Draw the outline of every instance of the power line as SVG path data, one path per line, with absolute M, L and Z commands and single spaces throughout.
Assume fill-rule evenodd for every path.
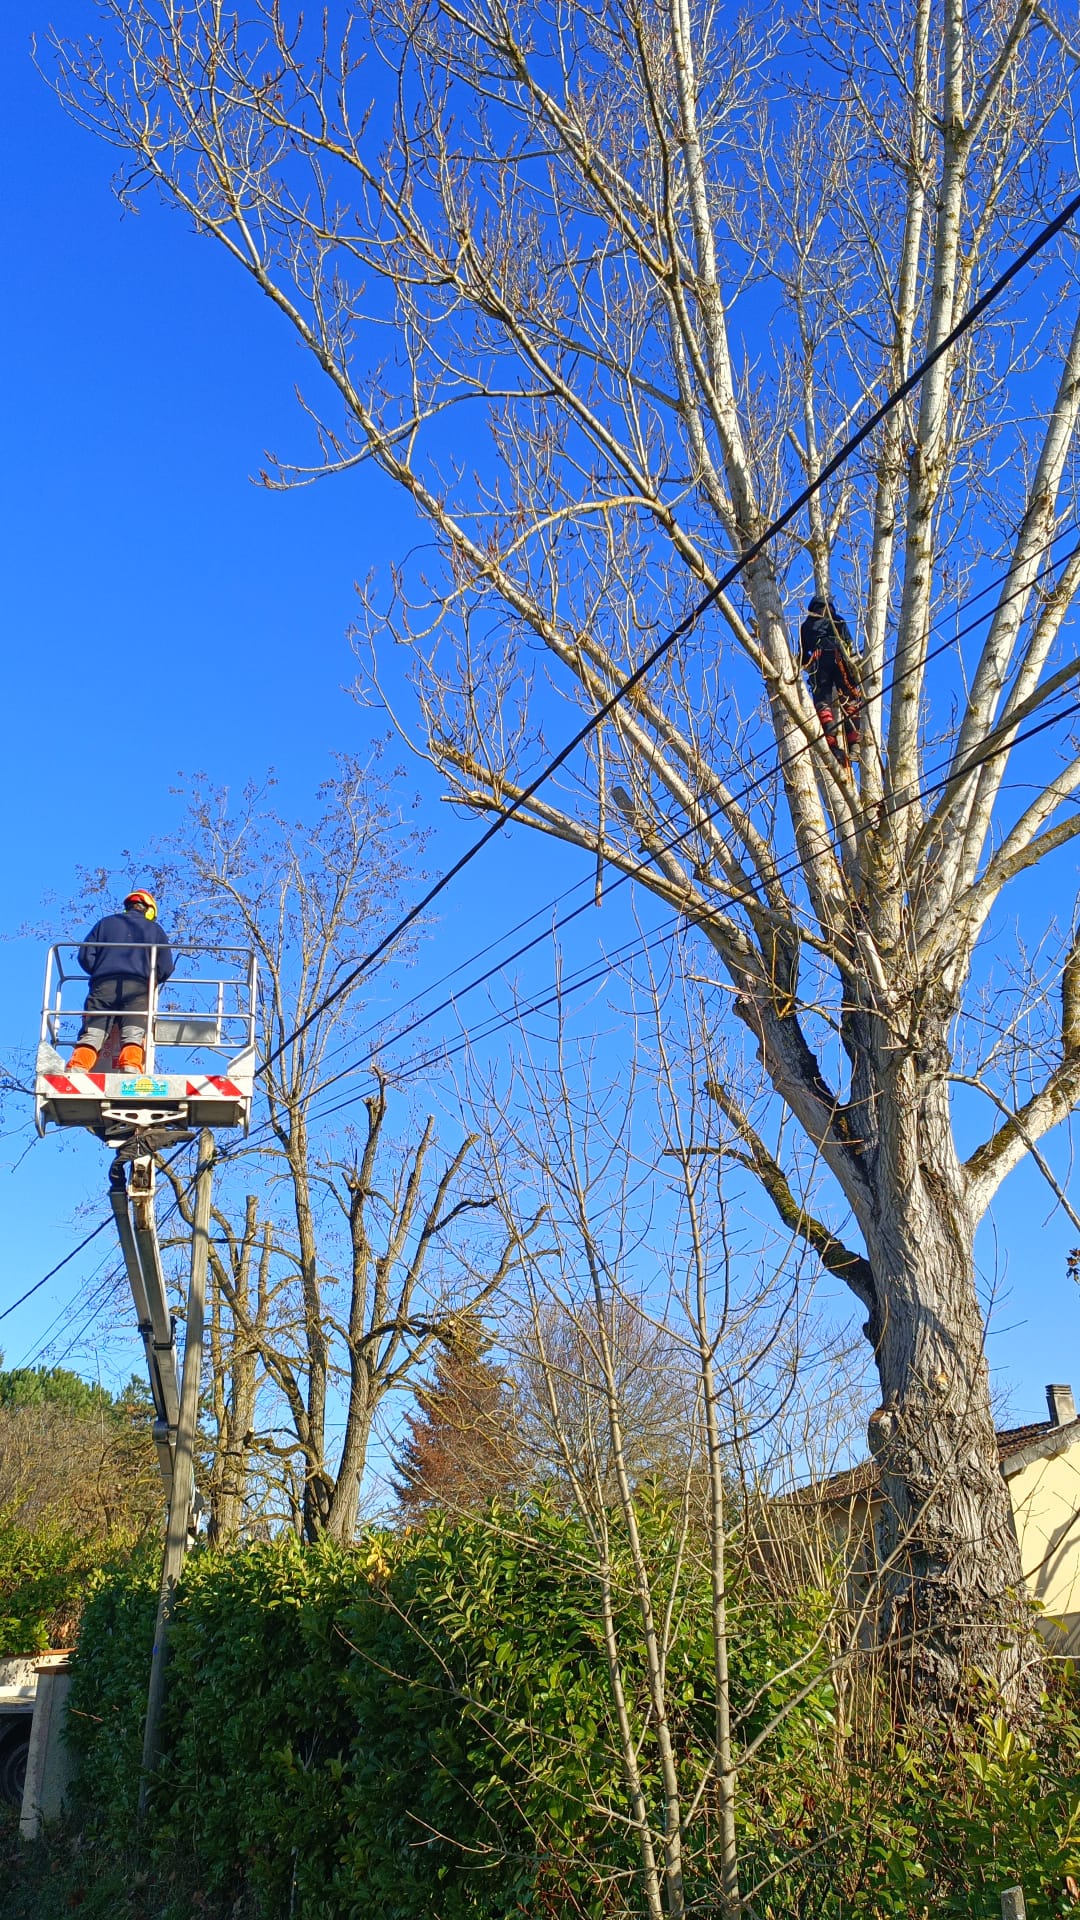
M 100 1222 L 87 1236 L 47 1273 L 0 1313 L 0 1320 L 5 1319 L 47 1284 L 53 1277 L 73 1260 L 111 1223 L 106 1219 Z
M 689 917 L 700 927 L 719 909 L 705 905 L 689 916 L 683 910 L 672 916 L 668 924 L 625 943 L 594 967 L 585 967 L 528 1005 L 494 1017 L 478 1034 L 466 1036 L 449 1049 L 434 1050 L 407 1063 L 397 1077 L 413 1077 L 437 1061 L 451 1059 L 478 1040 L 490 1039 L 499 1032 L 610 975 L 615 965 L 640 953 L 651 952 L 675 938 L 683 921 Z M 1080 700 L 1074 700 L 1060 711 L 1047 716 L 1012 740 L 999 741 L 965 763 L 965 770 L 969 772 L 1080 712 Z M 28 1297 L 78 1254 L 110 1223 L 104 1221 L 21 1299 Z M 85 1335 L 101 1311 L 105 1300 L 99 1299 L 89 1317 L 54 1364 L 60 1364 Z M 948 766 L 938 779 L 922 787 L 916 797 L 924 801 L 945 788 L 955 776 Z M 355 1093 L 315 1116 L 325 1120 L 357 1103 L 364 1096 Z M 798 854 L 776 877 L 783 880 L 806 863 Z M 216 1149 L 215 1159 L 228 1159 L 244 1151 L 239 1142 L 235 1148 Z M 164 1226 L 179 1209 L 180 1201 L 174 1197 L 158 1225 Z M 47 1340 L 23 1363 L 29 1365 L 46 1350 Z M 119 1270 L 108 1276 L 99 1295 L 119 1276 Z M 56 1317 L 63 1318 L 73 1302 Z M 172 1161 L 184 1150 L 178 1147 Z M 5 1311 L 13 1311 L 21 1300 Z
M 927 373 L 967 333 L 1029 263 L 1067 226 L 1080 208 L 1080 196 L 1075 194 L 966 312 L 948 334 L 886 398 L 809 483 L 730 566 L 695 605 L 644 658 L 507 807 L 502 808 L 485 830 L 337 985 L 266 1058 L 257 1070 L 259 1076 L 331 1005 L 347 991 L 481 852 L 585 740 L 590 736 L 679 640 L 689 633 L 703 615 L 833 477 L 889 414 L 918 386 Z
M 508 806 L 502 808 L 485 830 L 338 984 L 264 1060 L 257 1071 L 260 1076 L 323 1012 L 346 992 L 480 853 L 671 649 L 690 632 L 704 614 L 833 477 L 889 414 L 916 388 L 929 370 L 967 333 L 1029 263 L 1071 222 L 1080 207 L 1079 193 L 1066 204 L 967 311 L 949 333 L 886 398 L 809 483 L 731 565 L 696 604 L 643 659 Z M 0 1314 L 2 1320 L 29 1299 L 101 1233 L 109 1222 L 103 1220 L 76 1248 Z M 1012 747 L 1080 708 L 1076 704 L 1007 744 Z M 982 763 L 978 757 L 965 762 L 965 772 Z M 985 759 L 1007 749 L 1001 743 Z M 519 957 L 546 934 L 519 951 Z M 701 823 L 692 823 L 687 832 L 697 831 Z M 789 872 L 805 863 L 798 858 Z M 579 907 L 562 925 L 585 909 Z M 441 1007 L 423 1017 L 432 1018 Z M 599 972 L 611 971 L 608 963 Z
M 105 1219 L 55 1267 L 6 1310 L 4 1314 L 12 1312 L 80 1253 L 86 1246 L 112 1223 L 111 1215 Z M 75 1295 L 58 1312 L 26 1359 L 20 1364 L 24 1367 L 30 1366 L 47 1351 L 52 1330 L 71 1313 L 79 1296 Z M 99 1287 L 98 1293 L 102 1296 L 86 1324 L 72 1344 L 76 1344 L 103 1309 L 105 1291 L 121 1276 L 123 1268 L 116 1268 Z M 180 1201 L 174 1197 L 169 1203 L 157 1225 L 159 1229 L 169 1223 L 179 1208 Z M 189 1142 L 182 1142 L 162 1164 L 162 1171 L 173 1165 Z M 215 1149 L 215 1159 L 230 1158 L 236 1149 Z M 194 1174 L 184 1191 L 189 1194 L 195 1183 Z M 109 1258 L 106 1253 L 97 1270 Z M 64 1353 L 72 1351 L 70 1345 Z
M 483 984 L 594 907 L 590 897 L 500 960 L 393 1035 L 387 1044 L 396 1045 Z M 892 691 L 902 680 L 954 646 L 1013 599 L 1030 590 L 1026 584 L 1000 599 L 989 614 L 983 613 L 928 651 L 921 663 L 892 676 L 881 689 L 882 697 Z M 510 930 L 446 973 L 424 993 L 430 992 L 528 925 L 541 914 L 547 914 L 582 888 L 593 884 L 592 875 L 584 875 Z M 820 744 L 814 737 L 803 742 L 788 755 L 779 757 L 724 804 L 731 806 L 741 806 L 775 776 Z M 726 808 L 722 806 L 707 812 L 658 849 L 661 854 L 677 850 L 687 839 L 717 818 Z M 1011 578 L 1015 563 L 1010 566 L 970 598 L 964 605 L 970 608 Z M 1077 529 L 1075 519 L 1029 556 L 1032 560 L 1046 553 Z M 338 1080 L 358 1070 L 355 1062 L 323 1081 L 307 1099 L 318 1097 Z M 622 871 L 607 889 L 608 897 L 639 876 L 639 871 Z M 378 1028 L 375 1022 L 354 1041 L 343 1041 L 335 1052 L 360 1044 Z M 421 992 L 405 1003 L 406 1009 L 425 996 Z M 374 1047 L 365 1059 L 374 1057 Z
M 445 1062 L 480 1040 L 486 1040 L 525 1017 L 540 1012 L 569 993 L 581 991 L 611 972 L 616 964 L 659 946 L 675 937 L 684 919 L 702 927 L 719 910 L 706 904 L 692 912 L 679 911 L 662 927 L 625 943 L 595 967 L 584 968 L 529 1005 L 492 1018 L 477 1034 L 469 1034 L 449 1048 L 435 1049 L 408 1062 L 395 1076 L 402 1079 L 414 1077 L 438 1062 Z M 972 770 L 1080 712 L 1080 700 L 1073 700 L 1065 709 L 1050 715 L 1011 741 L 999 742 L 965 763 L 967 770 Z M 938 779 L 921 789 L 916 798 L 924 800 L 948 786 L 954 776 L 948 768 Z M 324 1120 L 356 1103 L 362 1096 L 356 1093 L 315 1116 Z M 797 856 L 775 876 L 781 880 L 805 864 L 801 856 Z M 732 895 L 733 904 L 738 904 L 737 896 Z

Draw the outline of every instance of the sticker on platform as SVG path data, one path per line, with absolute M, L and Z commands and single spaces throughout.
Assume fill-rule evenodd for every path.
M 125 1099 L 146 1097 L 157 1098 L 167 1097 L 169 1092 L 168 1079 L 145 1076 L 134 1078 L 121 1079 L 120 1096 Z

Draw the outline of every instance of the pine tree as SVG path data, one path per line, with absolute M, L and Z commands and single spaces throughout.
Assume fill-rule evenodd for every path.
M 405 1418 L 408 1435 L 397 1455 L 398 1476 L 393 1483 L 404 1519 L 419 1525 L 434 1511 L 452 1515 L 476 1510 L 493 1497 L 510 1493 L 520 1478 L 520 1447 L 515 1429 L 510 1391 L 503 1370 L 486 1356 L 493 1342 L 476 1315 L 458 1315 L 446 1335 L 429 1383 L 416 1390 L 416 1409 Z

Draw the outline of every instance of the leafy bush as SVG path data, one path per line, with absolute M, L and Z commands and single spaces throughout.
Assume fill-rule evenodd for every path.
M 920 1739 L 885 1740 L 870 1756 L 848 1757 L 831 1774 L 819 1769 L 805 1772 L 798 1798 L 789 1795 L 785 1828 L 776 1830 L 777 1805 L 767 1792 L 745 1804 L 745 1859 L 751 1878 L 779 1868 L 766 1890 L 754 1898 L 760 1920 L 928 1920 L 929 1915 L 979 1920 L 999 1920 L 1002 1890 L 1016 1884 L 1024 1889 L 1029 1920 L 1057 1920 L 1078 1910 L 1067 1880 L 1080 1878 L 1080 1704 L 1069 1676 L 1045 1704 L 1038 1742 L 1014 1731 L 991 1709 L 971 1723 L 924 1732 Z
M 154 1915 L 241 1911 L 280 1920 L 496 1920 L 543 1915 L 592 1919 L 639 1912 L 637 1865 L 611 1711 L 595 1580 L 577 1523 L 556 1511 L 533 1510 L 432 1526 L 410 1536 L 371 1535 L 353 1549 L 283 1540 L 223 1556 L 200 1551 L 189 1559 L 176 1615 L 166 1721 L 167 1755 L 153 1795 L 144 1878 L 161 1888 L 177 1863 L 175 1900 L 155 1896 Z M 1023 1884 L 1032 1920 L 1056 1920 L 1071 1910 L 1065 1876 L 1080 1875 L 1080 1716 L 1070 1687 L 1051 1703 L 1037 1749 L 992 1716 L 947 1738 L 848 1750 L 823 1668 L 824 1602 L 812 1593 L 784 1607 L 770 1603 L 741 1573 L 732 1583 L 735 1700 L 755 1702 L 740 1735 L 754 1735 L 796 1685 L 810 1691 L 739 1777 L 743 1873 L 760 1920 L 920 1920 L 927 1914 L 997 1918 L 1001 1887 Z M 154 1579 L 128 1566 L 101 1575 L 81 1632 L 72 1700 L 84 1823 L 81 1859 L 113 1861 L 130 1847 L 155 1599 Z M 686 1783 L 699 1782 L 711 1732 L 713 1662 L 707 1590 L 684 1585 L 668 1678 L 674 1746 Z M 707 1790 L 687 1853 L 690 1910 L 715 1911 L 712 1807 Z M 623 1676 L 653 1808 L 661 1802 L 640 1657 L 628 1652 Z M 646 1518 L 645 1537 L 660 1592 L 672 1559 L 668 1522 L 660 1504 Z M 638 1646 L 631 1587 L 616 1564 L 615 1605 L 626 1648 Z
M 174 1629 L 166 1730 L 169 1752 L 154 1794 L 153 1844 L 159 1854 L 193 1846 L 208 1889 L 223 1898 L 254 1887 L 265 1912 L 341 1920 L 377 1911 L 388 1920 L 548 1913 L 606 1914 L 631 1905 L 637 1853 L 623 1813 L 625 1796 L 591 1559 L 576 1521 L 543 1509 L 431 1527 L 404 1537 L 373 1535 L 353 1550 L 284 1540 L 225 1556 L 197 1552 L 188 1561 Z M 73 1698 L 86 1812 L 106 1840 L 122 1844 L 136 1794 L 144 1692 L 153 1616 L 153 1582 L 119 1569 L 102 1581 L 82 1625 Z M 702 1765 L 701 1730 L 709 1727 L 712 1656 L 706 1587 L 687 1589 L 670 1666 L 676 1743 L 689 1780 Z M 740 1675 L 768 1703 L 773 1676 L 789 1655 L 798 1622 L 771 1616 L 756 1642 L 740 1634 Z M 646 1790 L 660 1798 L 640 1656 L 629 1652 L 624 1679 L 641 1744 Z M 668 1522 L 659 1503 L 645 1530 L 659 1580 L 672 1557 Z M 618 1624 L 627 1649 L 638 1645 L 630 1582 L 616 1578 Z M 829 1718 L 825 1683 L 800 1717 Z
M 48 1516 L 32 1527 L 21 1523 L 9 1510 L 0 1510 L 0 1657 L 39 1652 L 47 1647 L 72 1645 L 83 1600 L 101 1566 L 132 1543 L 125 1532 L 94 1540 Z
M 0 1372 L 0 1655 L 33 1653 L 48 1645 L 72 1644 L 83 1601 L 96 1569 L 137 1548 L 157 1530 L 162 1516 L 162 1494 L 151 1438 L 152 1405 L 134 1385 L 119 1399 L 65 1369 L 34 1368 Z

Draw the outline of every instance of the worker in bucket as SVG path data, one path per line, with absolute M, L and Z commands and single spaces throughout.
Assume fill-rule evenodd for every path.
M 825 738 L 835 758 L 846 768 L 858 745 L 861 702 L 858 655 L 848 624 L 832 601 L 815 594 L 811 601 L 800 631 L 801 661 Z
M 139 888 L 125 897 L 122 912 L 103 916 L 92 928 L 78 952 L 79 965 L 91 978 L 84 1020 L 67 1068 L 91 1071 L 114 1023 L 119 1023 L 121 1046 L 117 1064 L 121 1072 L 141 1072 L 145 1064 L 146 1018 L 148 1008 L 152 950 L 155 954 L 154 978 L 158 987 L 171 976 L 175 964 L 166 935 L 158 923 L 156 903 L 150 893 Z

